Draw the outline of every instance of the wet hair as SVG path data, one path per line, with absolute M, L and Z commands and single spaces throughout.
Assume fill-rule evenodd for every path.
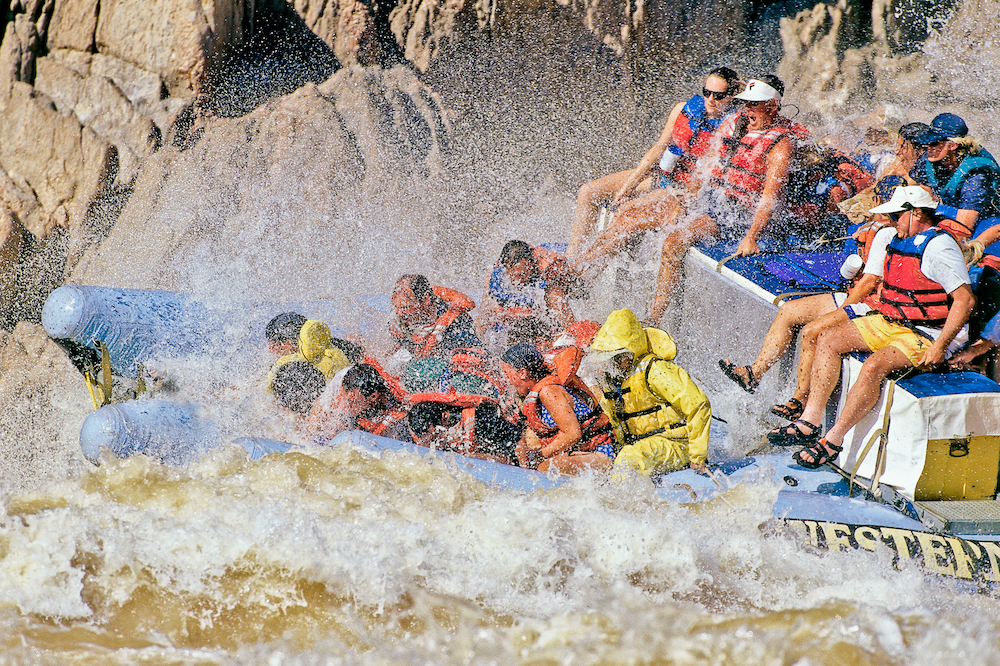
M 783 82 L 776 75 L 768 74 L 760 77 L 760 80 L 766 83 L 777 91 L 780 96 L 784 96 L 785 87 Z
M 905 186 L 906 182 L 902 176 L 894 175 L 885 175 L 874 184 L 874 193 L 880 203 L 884 203 L 888 201 L 897 187 Z
M 342 386 L 344 391 L 358 389 L 363 396 L 368 397 L 378 392 L 388 396 L 390 392 L 383 378 L 374 367 L 366 363 L 359 363 L 348 369 L 343 377 Z
M 430 401 L 420 402 L 413 406 L 409 412 L 408 417 L 409 426 L 411 431 L 414 435 L 422 435 L 427 433 L 434 427 L 445 425 L 444 413 L 451 411 L 460 411 L 446 405 Z
M 516 369 L 526 369 L 530 379 L 537 381 L 547 376 L 551 372 L 542 355 L 535 347 L 526 343 L 520 343 L 510 348 L 502 355 L 501 360 Z
M 266 327 L 265 336 L 268 341 L 279 344 L 291 341 L 297 342 L 300 331 L 307 318 L 300 314 L 295 312 L 286 312 L 276 316 L 270 320 Z
M 403 285 L 408 285 L 410 289 L 418 301 L 423 301 L 425 297 L 429 297 L 433 295 L 432 289 L 428 280 L 424 275 L 418 274 L 408 274 L 402 276 L 397 282 L 397 288 Z
M 351 341 L 335 337 L 331 338 L 331 345 L 342 352 L 350 363 L 354 364 L 362 362 L 365 354 L 364 348 L 360 345 Z
M 931 127 L 925 123 L 917 122 L 913 122 L 901 126 L 898 132 L 899 136 L 908 142 L 915 145 L 924 145 L 914 143 L 918 138 L 931 131 Z
M 739 76 L 734 70 L 724 66 L 720 66 L 712 70 L 705 78 L 712 76 L 716 76 L 725 80 L 727 84 L 727 91 L 731 94 L 735 94 L 739 92 L 742 86 Z
M 536 317 L 522 317 L 511 323 L 507 330 L 507 343 L 513 346 L 517 344 L 526 343 L 533 345 L 540 339 L 551 339 L 553 335 L 552 325 L 541 319 Z
M 322 372 L 307 361 L 294 361 L 281 366 L 275 374 L 272 386 L 274 395 L 279 404 L 299 414 L 304 414 L 308 412 L 315 401 L 323 391 L 326 385 L 326 379 Z
M 506 243 L 501 252 L 500 259 L 500 264 L 508 269 L 520 261 L 526 259 L 533 264 L 535 263 L 533 248 L 525 242 L 520 240 L 511 240 Z

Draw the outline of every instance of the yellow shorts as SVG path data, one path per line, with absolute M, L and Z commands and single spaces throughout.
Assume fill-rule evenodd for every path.
M 856 318 L 851 320 L 855 325 L 864 341 L 873 352 L 888 346 L 892 346 L 900 350 L 908 359 L 913 366 L 917 366 L 924 353 L 934 343 L 928 337 L 921 335 L 906 327 L 886 320 L 881 314 L 874 313 L 863 317 Z

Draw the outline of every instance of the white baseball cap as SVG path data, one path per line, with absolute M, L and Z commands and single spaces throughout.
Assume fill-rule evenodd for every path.
M 760 80 L 752 79 L 747 82 L 745 90 L 735 96 L 735 99 L 750 101 L 766 101 L 774 99 L 780 99 L 781 96 L 777 90 L 768 84 Z
M 884 214 L 901 212 L 918 208 L 934 210 L 938 206 L 928 191 L 919 186 L 899 186 L 893 192 L 890 201 L 872 208 L 868 212 Z

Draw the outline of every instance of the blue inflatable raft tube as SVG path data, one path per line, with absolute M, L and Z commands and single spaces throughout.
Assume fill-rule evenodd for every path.
M 107 348 L 113 372 L 122 377 L 135 377 L 137 365 L 159 357 L 180 357 L 212 351 L 213 346 L 224 343 L 227 335 L 252 340 L 256 337 L 262 345 L 264 329 L 271 317 L 284 311 L 296 311 L 307 317 L 328 322 L 351 321 L 354 329 L 349 332 L 331 325 L 334 335 L 344 336 L 354 332 L 363 335 L 384 327 L 389 311 L 389 296 L 376 295 L 352 299 L 348 302 L 322 301 L 280 304 L 272 303 L 235 305 L 228 309 L 211 309 L 190 294 L 178 292 L 75 285 L 63 285 L 49 295 L 42 312 L 42 324 L 50 338 L 90 348 L 100 339 Z
M 135 376 L 136 363 L 144 363 L 160 353 L 179 356 L 205 351 L 208 341 L 215 339 L 222 323 L 219 318 L 188 296 L 174 292 L 71 285 L 65 285 L 55 290 L 47 299 L 42 312 L 42 323 L 48 335 L 56 340 L 66 340 L 91 348 L 98 339 L 107 347 L 113 372 L 121 376 Z

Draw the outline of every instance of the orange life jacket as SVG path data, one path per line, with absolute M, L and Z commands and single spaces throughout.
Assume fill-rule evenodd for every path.
M 393 335 L 401 340 L 407 338 L 416 345 L 414 356 L 418 358 L 425 358 L 431 356 L 435 348 L 444 337 L 447 330 L 458 317 L 472 310 L 475 306 L 474 301 L 464 294 L 449 288 L 438 286 L 433 286 L 432 291 L 435 297 L 442 300 L 448 307 L 429 325 L 416 327 L 404 327 L 395 317 L 389 327 Z
M 362 417 L 360 416 L 356 418 L 357 427 L 365 431 L 379 436 L 383 436 L 391 429 L 407 418 L 408 412 L 402 405 L 398 405 L 372 417 Z
M 579 442 L 564 453 L 578 451 L 592 451 L 605 444 L 612 444 L 614 440 L 612 427 L 610 421 L 601 408 L 598 400 L 576 373 L 583 357 L 583 351 L 576 347 L 568 347 L 559 351 L 554 358 L 555 371 L 535 384 L 524 401 L 522 409 L 528 425 L 537 434 L 544 445 L 552 441 L 559 432 L 558 427 L 547 425 L 541 418 L 538 392 L 547 385 L 559 385 L 569 393 L 583 400 L 590 409 L 589 415 L 580 420 L 582 434 Z

